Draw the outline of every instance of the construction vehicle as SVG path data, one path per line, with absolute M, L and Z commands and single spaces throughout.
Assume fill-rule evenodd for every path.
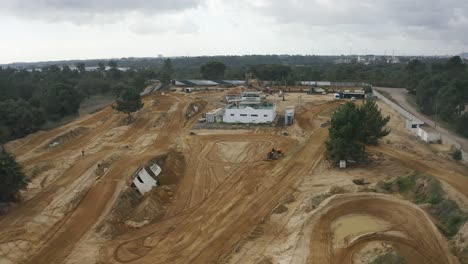
M 279 158 L 284 156 L 284 154 L 281 149 L 277 149 L 273 148 L 272 151 L 270 151 L 267 155 L 267 160 L 277 160 Z
M 357 185 L 366 185 L 370 184 L 367 179 L 363 178 L 358 178 L 360 179 L 353 179 L 353 181 L 352 182 Z

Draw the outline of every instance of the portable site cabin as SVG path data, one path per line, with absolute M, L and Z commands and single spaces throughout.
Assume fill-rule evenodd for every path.
M 428 126 L 420 126 L 419 128 L 418 126 L 417 132 L 418 136 L 424 141 L 429 143 L 433 143 L 437 142 L 441 140 L 441 134 L 433 128 Z
M 133 183 L 132 185 L 136 187 L 136 188 L 142 195 L 148 192 L 154 187 L 158 185 L 157 178 L 161 172 L 161 168 L 156 164 L 154 164 L 148 169 L 147 169 L 143 166 L 137 169 L 137 170 L 134 175 Z
M 411 119 L 406 119 L 406 128 L 415 134 L 418 134 L 418 130 L 420 126 L 424 125 L 424 122 L 416 118 L 409 118 Z
M 294 114 L 295 110 L 294 106 L 287 106 L 285 110 L 285 125 L 292 125 L 294 121 Z

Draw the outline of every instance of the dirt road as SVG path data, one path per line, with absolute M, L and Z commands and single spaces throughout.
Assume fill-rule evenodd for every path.
M 403 88 L 393 88 L 373 87 L 378 91 L 382 91 L 386 92 L 391 95 L 392 98 L 403 108 L 424 122 L 438 131 L 442 133 L 447 135 L 459 144 L 460 144 L 465 151 L 468 151 L 468 140 L 459 136 L 452 132 L 444 128 L 437 124 L 433 117 L 425 115 L 420 112 L 412 105 L 407 101 L 407 90 Z

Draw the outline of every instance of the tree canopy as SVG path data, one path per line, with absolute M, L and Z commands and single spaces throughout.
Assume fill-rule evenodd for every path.
M 331 118 L 331 126 L 329 129 L 329 138 L 326 143 L 327 155 L 329 159 L 336 163 L 341 160 L 362 160 L 366 155 L 365 151 L 366 145 L 377 145 L 379 140 L 389 134 L 390 130 L 384 128 L 389 121 L 391 117 L 383 117 L 380 110 L 373 99 L 368 99 L 359 107 L 352 102 L 348 102 L 337 109 L 333 114 Z
M 423 113 L 429 115 L 433 115 L 453 125 L 456 131 L 467 137 L 467 134 L 464 123 L 466 121 L 464 117 L 468 103 L 468 74 L 466 66 L 460 57 L 456 56 L 449 59 L 444 63 L 434 63 L 429 65 L 417 60 L 410 61 L 405 70 L 408 77 L 406 81 L 409 92 L 415 95 L 416 102 Z
M 131 113 L 135 112 L 142 108 L 143 106 L 140 95 L 135 89 L 129 88 L 125 88 L 121 93 L 119 97 L 116 102 L 115 109 L 128 115 L 129 118 L 131 118 Z
M 204 64 L 200 67 L 200 71 L 202 75 L 203 78 L 213 80 L 219 80 L 224 78 L 225 71 L 227 66 L 223 63 L 218 61 L 212 61 L 205 64 Z
M 0 146 L 0 202 L 9 202 L 16 201 L 19 197 L 19 192 L 27 187 L 28 180 L 25 174 L 23 173 L 22 168 L 16 161 L 16 159 L 10 154 L 4 150 L 3 146 Z

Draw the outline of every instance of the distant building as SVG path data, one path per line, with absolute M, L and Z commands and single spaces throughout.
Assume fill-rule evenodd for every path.
M 223 121 L 227 123 L 269 123 L 273 122 L 276 117 L 276 105 L 271 103 L 261 103 L 259 104 L 233 104 L 226 107 L 224 116 Z
M 295 106 L 287 106 L 285 110 L 285 125 L 292 125 L 294 121 Z
M 424 122 L 416 118 L 412 118 L 408 116 L 404 116 L 408 119 L 406 119 L 406 123 L 405 125 L 407 129 L 411 131 L 415 134 L 418 134 L 418 130 L 420 126 L 424 125 Z
M 437 142 L 441 140 L 441 134 L 433 128 L 428 126 L 419 126 L 417 130 L 417 133 L 420 138 L 424 141 L 429 143 L 433 143 Z

